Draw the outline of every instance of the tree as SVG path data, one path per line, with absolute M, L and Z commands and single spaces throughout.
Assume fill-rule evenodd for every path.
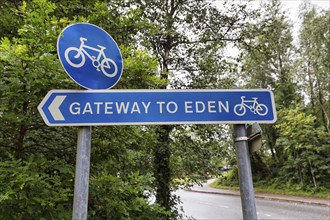
M 118 26 L 110 25 L 105 26 L 108 32 L 118 34 L 114 37 L 121 39 L 133 39 L 136 22 L 133 9 L 124 15 L 118 11 L 128 6 L 122 1 L 118 1 L 116 6 L 122 3 L 118 10 L 108 7 L 108 3 L 96 1 L 84 1 L 84 7 L 78 8 L 79 4 L 75 1 L 63 1 L 54 3 L 44 0 L 35 0 L 30 2 L 16 1 L 17 9 L 8 1 L 5 2 L 16 17 L 18 22 L 11 25 L 20 24 L 16 27 L 8 26 L 10 34 L 1 31 L 0 50 L 0 114 L 0 148 L 2 152 L 0 159 L 1 181 L 0 206 L 5 209 L 0 211 L 0 218 L 13 219 L 29 218 L 70 219 L 72 207 L 74 170 L 76 138 L 76 128 L 51 128 L 46 126 L 37 111 L 37 107 L 46 93 L 51 89 L 78 88 L 65 74 L 56 56 L 56 41 L 61 30 L 71 22 L 93 20 L 96 24 L 104 22 L 111 15 L 116 15 L 125 18 L 125 23 L 121 23 L 123 32 L 114 32 Z M 158 215 L 169 215 L 160 206 L 148 204 L 148 195 L 153 192 L 151 186 L 152 176 L 147 168 L 150 162 L 140 163 L 136 161 L 144 161 L 151 144 L 144 137 L 152 138 L 154 133 L 142 127 L 122 127 L 117 129 L 111 128 L 95 128 L 93 141 L 92 174 L 90 196 L 90 216 L 101 218 L 108 215 L 109 210 L 114 211 L 111 216 L 116 219 L 125 218 L 145 219 L 152 218 Z M 121 44 L 126 73 L 118 87 L 125 88 L 138 88 L 153 87 L 162 82 L 156 75 L 156 60 L 148 55 L 148 51 L 134 49 L 132 45 Z M 9 23 L 8 16 L 4 16 L 6 20 L 1 20 L 1 25 Z M 112 200 L 99 195 L 110 196 L 116 194 Z M 105 156 L 104 152 L 109 152 L 114 154 Z M 131 27 L 133 32 L 124 32 Z M 72 3 L 69 8 L 64 6 Z M 99 12 L 97 17 L 93 12 Z
M 263 132 L 266 136 L 266 142 L 267 149 L 263 148 L 253 155 L 252 165 L 255 180 L 269 181 L 278 187 L 291 187 L 298 183 L 302 189 L 307 189 L 311 186 L 316 191 L 320 185 L 324 185 L 324 177 L 329 174 L 324 172 L 327 167 L 323 162 L 328 160 L 322 157 L 326 154 L 324 146 L 327 141 L 326 134 L 326 114 L 322 114 L 322 108 L 326 109 L 327 103 L 326 87 L 328 80 L 323 78 L 325 73 L 321 71 L 329 64 L 322 56 L 326 57 L 327 31 L 314 31 L 325 27 L 325 18 L 318 20 L 314 10 L 312 14 L 304 13 L 305 18 L 301 36 L 300 48 L 296 49 L 293 45 L 290 25 L 285 16 L 280 10 L 280 1 L 272 1 L 262 13 L 261 20 L 251 24 L 246 40 L 241 47 L 243 49 L 241 57 L 243 63 L 241 67 L 246 86 L 268 88 L 274 90 L 278 118 L 278 122 L 273 125 L 263 126 Z M 314 99 L 307 109 L 304 105 L 301 94 L 313 94 Z M 317 92 L 316 86 L 322 84 L 322 93 Z M 322 97 L 321 105 L 315 103 L 320 97 Z M 317 66 L 311 67 L 314 62 Z M 301 57 L 295 52 L 299 51 Z M 310 111 L 311 107 L 315 111 Z
M 141 12 L 141 16 L 151 23 L 151 29 L 146 29 L 142 34 L 141 46 L 148 48 L 158 60 L 159 76 L 167 83 L 159 86 L 162 88 L 172 88 L 177 85 L 180 88 L 209 88 L 228 87 L 232 81 L 227 79 L 228 67 L 221 62 L 221 53 L 226 45 L 230 42 L 240 41 L 240 32 L 244 27 L 243 25 L 247 16 L 249 15 L 244 5 L 238 6 L 224 2 L 226 10 L 221 11 L 208 1 L 172 0 L 167 0 L 165 1 L 139 1 L 136 3 Z M 156 197 L 156 201 L 168 210 L 170 210 L 174 202 L 171 198 L 171 181 L 175 175 L 172 171 L 170 166 L 171 157 L 173 150 L 171 146 L 180 146 L 177 141 L 170 138 L 174 128 L 178 131 L 174 126 L 162 126 L 157 128 L 158 142 L 154 149 L 154 164 L 155 186 L 157 190 Z M 186 77 L 187 83 L 174 79 L 179 74 Z M 206 156 L 198 160 L 202 160 L 210 157 Z M 206 140 L 203 144 L 207 145 Z M 187 156 L 186 160 L 190 160 Z
M 246 33 L 247 37 L 243 45 L 241 55 L 243 63 L 241 76 L 245 81 L 248 87 L 253 87 L 268 88 L 274 90 L 278 108 L 284 107 L 288 107 L 296 102 L 296 91 L 297 89 L 293 82 L 293 76 L 291 71 L 294 52 L 293 40 L 291 33 L 291 26 L 285 15 L 281 10 L 281 6 L 279 1 L 274 0 L 266 6 L 260 21 L 256 21 L 255 24 L 251 24 L 251 29 Z
M 2 189 L 0 203 L 3 208 L 0 214 L 1 218 L 39 218 L 43 217 L 52 218 L 66 218 L 70 215 L 67 211 L 70 206 L 69 202 L 72 197 L 72 181 L 73 175 L 71 162 L 73 154 L 71 150 L 72 144 L 72 129 L 67 129 L 66 133 L 60 129 L 50 129 L 45 127 L 37 111 L 37 107 L 43 95 L 51 88 L 60 88 L 60 86 L 70 85 L 70 81 L 60 74 L 61 70 L 55 54 L 55 44 L 58 31 L 63 24 L 50 14 L 54 11 L 55 5 L 44 1 L 33 1 L 30 6 L 25 2 L 18 6 L 15 12 L 19 18 L 19 27 L 9 29 L 18 31 L 7 37 L 2 37 L 0 41 L 0 67 L 1 83 L 0 94 L 1 99 L 0 108 L 1 113 L 0 146 L 2 153 L 0 161 Z
M 330 131 L 330 123 L 329 119 L 330 105 L 330 81 L 328 76 L 330 67 L 329 55 L 330 41 L 330 36 L 328 24 L 330 13 L 330 11 L 324 11 L 319 15 L 313 6 L 310 10 L 306 4 L 305 8 L 301 15 L 302 15 L 303 22 L 299 37 L 300 43 L 299 57 L 297 63 L 299 74 L 299 83 L 302 87 L 304 92 L 309 98 L 311 112 L 317 116 L 317 119 L 320 125 L 324 126 L 329 133 Z
M 327 184 L 329 174 L 329 153 L 327 144 L 329 141 L 329 136 L 323 127 L 316 127 L 316 117 L 312 115 L 303 112 L 301 108 L 298 107 L 294 109 L 289 109 L 281 112 L 281 121 L 276 127 L 280 130 L 281 136 L 279 139 L 278 144 L 283 146 L 284 150 L 288 156 L 288 160 L 285 161 L 280 173 L 280 179 L 282 183 L 291 184 L 289 185 L 299 184 L 302 189 L 309 189 L 309 186 L 313 186 L 315 192 L 321 186 L 326 186 Z
M 39 129 L 43 124 L 36 108 L 42 96 L 48 91 L 48 88 L 59 88 L 66 85 L 72 85 L 70 81 L 66 79 L 64 75 L 57 73 L 62 71 L 56 57 L 55 48 L 55 44 L 58 32 L 63 23 L 58 22 L 56 18 L 49 15 L 54 9 L 56 5 L 47 3 L 41 1 L 37 7 L 31 9 L 24 3 L 20 8 L 19 15 L 23 18 L 22 25 L 18 30 L 18 37 L 11 40 L 5 37 L 1 41 L 1 74 L 1 88 L 0 92 L 1 96 L 2 124 L 2 134 L 5 135 L 1 146 L 7 149 L 11 149 L 16 159 L 23 158 L 27 151 L 35 146 L 44 145 L 43 140 L 36 140 L 34 136 L 39 135 Z M 35 13 L 40 14 L 40 16 L 35 16 Z
M 241 46 L 241 54 L 240 59 L 242 62 L 240 77 L 245 81 L 245 86 L 252 88 L 267 88 L 273 90 L 275 95 L 275 101 L 278 112 L 282 111 L 282 109 L 289 108 L 299 102 L 299 96 L 297 96 L 297 87 L 293 81 L 292 64 L 294 48 L 292 42 L 291 27 L 285 15 L 281 10 L 281 6 L 279 1 L 274 0 L 264 6 L 260 19 L 250 24 L 249 30 L 246 34 L 246 40 Z M 276 142 L 280 134 L 274 125 L 263 126 L 264 133 L 266 136 L 266 144 L 271 153 L 274 162 L 278 164 L 286 158 L 281 147 L 277 146 Z M 265 163 L 259 158 L 259 163 Z M 258 167 L 267 167 L 265 164 Z M 270 173 L 261 171 L 261 173 Z M 258 172 L 257 168 L 254 172 Z

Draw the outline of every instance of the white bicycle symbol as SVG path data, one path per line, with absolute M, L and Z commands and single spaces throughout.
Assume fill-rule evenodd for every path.
M 234 106 L 234 111 L 236 115 L 241 116 L 245 115 L 246 111 L 246 108 L 250 109 L 251 112 L 258 115 L 263 116 L 267 114 L 268 113 L 268 109 L 266 105 L 258 103 L 257 100 L 258 99 L 257 97 L 253 97 L 252 100 L 244 100 L 245 96 L 242 96 L 241 98 L 242 102 L 241 103 Z M 245 103 L 250 103 L 250 105 L 249 105 Z
M 97 45 L 100 49 L 85 45 L 85 43 L 87 40 L 86 38 L 80 37 L 80 41 L 81 43 L 79 47 L 80 48 L 74 47 L 70 47 L 65 50 L 65 54 L 64 55 L 67 62 L 73 67 L 78 68 L 82 67 L 85 63 L 86 59 L 85 55 L 89 58 L 91 59 L 93 65 L 96 69 L 98 71 L 102 71 L 102 73 L 108 77 L 112 77 L 116 76 L 118 72 L 118 68 L 115 62 L 111 59 L 106 57 L 104 50 L 107 48 L 103 46 Z M 98 52 L 98 56 L 97 57 L 93 56 L 90 55 L 84 48 Z M 70 58 L 69 53 L 75 53 L 75 55 Z M 110 64 L 112 64 L 112 68 Z

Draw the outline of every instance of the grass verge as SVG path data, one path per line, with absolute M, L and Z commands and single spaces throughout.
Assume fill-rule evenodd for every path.
M 312 192 L 308 192 L 301 190 L 294 190 L 290 188 L 288 189 L 276 189 L 265 186 L 254 186 L 254 190 L 255 192 L 266 193 L 277 194 L 294 196 L 311 197 L 317 198 L 321 198 L 330 199 L 330 192 L 315 192 L 317 193 Z M 221 189 L 235 190 L 239 190 L 239 186 L 235 186 L 231 185 L 231 186 L 220 184 L 217 183 L 217 181 L 215 181 L 210 184 L 211 187 Z

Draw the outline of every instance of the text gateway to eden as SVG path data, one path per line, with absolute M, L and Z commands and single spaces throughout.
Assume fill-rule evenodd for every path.
M 84 115 L 88 114 L 92 115 L 97 114 L 97 115 L 102 114 L 147 114 L 151 111 L 157 110 L 159 114 L 169 113 L 173 114 L 179 111 L 182 111 L 187 114 L 192 113 L 216 113 L 229 112 L 229 105 L 228 101 L 189 101 L 179 102 L 171 101 L 167 102 L 163 101 L 151 102 L 112 102 L 74 102 L 69 105 L 69 110 L 72 115 Z

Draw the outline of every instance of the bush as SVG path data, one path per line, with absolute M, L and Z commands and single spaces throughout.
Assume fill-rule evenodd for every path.
M 237 167 L 233 167 L 233 169 L 232 169 L 221 176 L 216 180 L 216 184 L 218 185 L 227 186 L 233 187 L 231 186 L 239 186 L 239 182 L 238 169 Z
M 0 219 L 71 219 L 72 206 L 73 178 L 73 168 L 59 159 L 52 161 L 47 161 L 44 156 L 40 155 L 39 157 L 34 156 L 30 156 L 28 161 L 11 159 L 11 160 L 0 162 L 0 205 L 1 209 L 0 214 Z
M 144 188 L 152 181 L 152 177 L 149 175 L 141 175 L 137 172 L 129 176 L 126 181 L 120 178 L 104 173 L 97 176 L 91 177 L 90 184 L 89 217 L 96 220 L 99 219 L 114 219 L 118 220 L 131 219 L 141 220 L 166 219 L 171 213 L 167 212 L 157 204 L 150 204 L 149 200 L 151 195 L 151 188 Z

